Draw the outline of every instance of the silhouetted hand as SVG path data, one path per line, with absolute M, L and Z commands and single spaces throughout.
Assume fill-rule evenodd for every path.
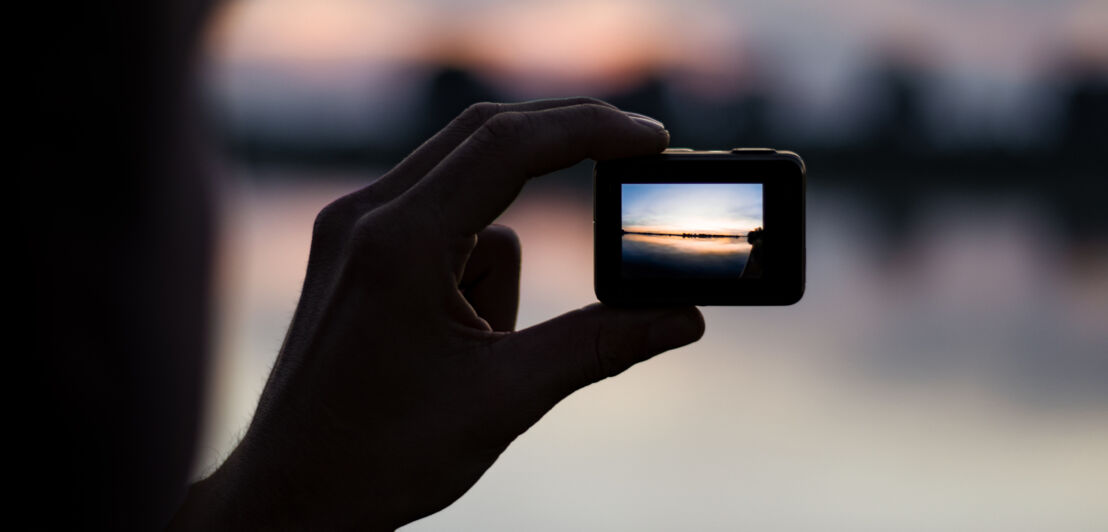
M 655 153 L 667 146 L 668 134 L 661 125 L 595 100 L 579 99 L 474 105 L 378 181 L 325 207 L 316 219 L 307 274 L 300 302 L 247 434 L 227 461 L 210 477 L 194 485 L 174 524 L 181 527 L 394 528 L 442 509 L 467 492 L 513 440 L 571 392 L 622 371 L 658 353 L 693 342 L 703 334 L 703 320 L 696 308 L 616 309 L 595 304 L 515 333 L 521 248 L 512 230 L 489 224 L 513 201 L 526 180 L 588 158 L 603 159 Z

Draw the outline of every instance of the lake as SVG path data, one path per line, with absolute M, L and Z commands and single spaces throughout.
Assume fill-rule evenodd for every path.
M 624 234 L 621 238 L 623 276 L 632 278 L 669 277 L 723 278 L 740 276 L 747 262 L 751 248 L 746 237 L 689 237 L 665 235 Z

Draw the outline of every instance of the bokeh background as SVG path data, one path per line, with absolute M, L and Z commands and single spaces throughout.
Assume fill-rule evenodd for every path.
M 1108 3 L 1101 0 L 751 0 L 747 1 L 521 0 L 232 0 L 221 7 L 209 30 L 205 84 L 213 140 L 223 159 L 216 354 L 211 368 L 206 424 L 196 476 L 209 471 L 227 455 L 247 425 L 296 303 L 306 264 L 312 218 L 327 201 L 373 180 L 473 101 L 592 95 L 665 121 L 676 147 L 770 146 L 798 151 L 809 164 L 808 289 L 801 303 L 788 308 L 706 308 L 707 333 L 701 342 L 662 356 L 570 397 L 519 439 L 473 489 L 447 510 L 412 524 L 404 530 L 1108 530 L 1108 161 Z M 501 220 L 519 232 L 524 250 L 520 328 L 592 301 L 590 163 L 532 181 Z

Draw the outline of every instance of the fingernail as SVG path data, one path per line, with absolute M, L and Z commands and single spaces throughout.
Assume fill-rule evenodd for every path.
M 641 114 L 632 112 L 624 111 L 627 116 L 638 123 L 655 129 L 665 130 L 664 124 L 660 121 L 651 117 Z

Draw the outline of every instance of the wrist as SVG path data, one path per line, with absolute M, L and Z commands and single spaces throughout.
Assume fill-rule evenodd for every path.
M 245 440 L 212 475 L 191 485 L 183 504 L 169 525 L 168 530 L 203 530 L 208 531 L 258 529 L 320 529 L 357 528 L 368 530 L 393 530 L 400 525 L 387 523 L 370 497 L 360 497 L 363 486 L 346 486 L 337 492 L 328 494 L 311 488 L 340 485 L 346 483 L 322 480 L 316 481 L 295 472 L 305 470 L 304 460 L 289 461 L 262 457 L 259 452 L 251 452 Z M 343 502 L 359 499 L 365 505 L 356 509 Z
M 214 483 L 211 476 L 196 482 L 189 486 L 184 501 L 166 528 L 171 531 L 206 530 L 218 531 L 234 528 L 236 521 L 231 513 L 227 502 L 233 498 L 227 494 Z
M 270 528 L 285 528 L 305 526 L 310 524 L 295 518 L 292 505 L 285 502 L 298 500 L 284 492 L 282 484 L 260 471 L 251 472 L 241 445 L 220 467 L 209 476 L 192 484 L 181 507 L 170 524 L 169 530 L 238 530 L 263 527 Z

